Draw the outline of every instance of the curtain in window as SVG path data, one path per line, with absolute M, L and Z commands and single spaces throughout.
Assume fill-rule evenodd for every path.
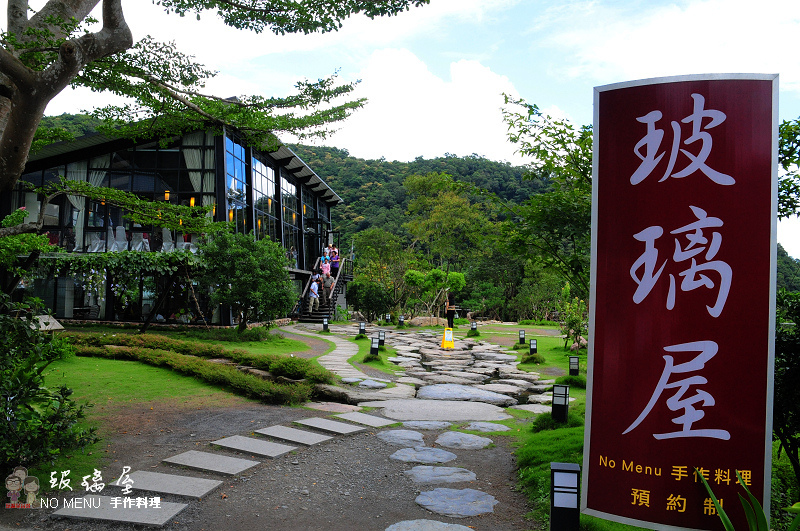
M 195 192 L 215 192 L 214 179 L 214 174 L 207 171 L 204 173 L 199 169 L 214 170 L 214 153 L 212 149 L 206 149 L 204 154 L 202 147 L 207 133 L 201 131 L 184 136 L 183 143 L 183 152 L 186 165 L 188 169 L 190 181 Z M 212 196 L 203 195 L 202 200 L 202 205 L 207 206 L 215 203 L 215 198 Z M 213 142 L 213 135 L 211 139 Z
M 67 197 L 69 201 L 78 212 L 78 214 L 74 229 L 75 235 L 75 246 L 74 251 L 81 251 L 84 247 L 83 239 L 85 220 L 85 208 L 86 198 L 83 196 L 78 196 L 69 194 Z M 88 161 L 84 160 L 68 164 L 66 168 L 66 179 L 72 181 L 86 181 L 88 165 Z

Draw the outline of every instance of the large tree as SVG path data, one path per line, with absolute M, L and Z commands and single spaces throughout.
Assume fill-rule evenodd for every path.
M 241 96 L 236 99 L 226 99 L 202 93 L 204 82 L 215 74 L 176 50 L 174 44 L 157 42 L 148 36 L 135 44 L 122 7 L 122 0 L 49 0 L 38 12 L 32 9 L 28 0 L 7 0 L 7 31 L 3 32 L 0 47 L 0 194 L 9 192 L 20 177 L 32 146 L 38 138 L 48 142 L 60 137 L 57 133 L 37 129 L 49 102 L 68 86 L 84 86 L 96 91 L 107 91 L 127 98 L 126 103 L 97 111 L 108 129 L 127 137 L 154 137 L 178 134 L 199 127 L 232 125 L 243 131 L 251 143 L 275 142 L 275 132 L 288 131 L 304 136 L 326 136 L 328 124 L 341 120 L 363 104 L 363 100 L 333 103 L 353 90 L 353 84 L 338 85 L 332 77 L 313 82 L 298 82 L 296 94 L 286 97 Z M 211 15 L 236 28 L 258 32 L 268 31 L 276 34 L 336 31 L 350 15 L 360 13 L 370 17 L 394 15 L 413 6 L 425 4 L 430 0 L 240 0 L 153 0 L 165 9 L 165 15 Z M 101 7 L 100 30 L 90 14 L 97 6 Z

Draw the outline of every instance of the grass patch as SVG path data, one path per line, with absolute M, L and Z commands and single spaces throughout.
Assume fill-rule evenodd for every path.
M 396 356 L 396 350 L 385 345 L 378 348 L 378 358 L 370 358 L 371 342 L 356 342 L 359 348 L 358 353 L 347 360 L 349 364 L 359 363 L 388 374 L 392 374 L 398 371 L 403 371 L 404 369 L 388 361 L 387 358 Z
M 571 389 L 576 388 L 586 389 L 587 383 L 586 377 L 582 375 L 566 375 L 568 376 L 563 376 L 556 379 L 556 383 L 563 385 L 569 385 Z
M 157 334 L 140 334 L 136 335 L 124 334 L 109 335 L 105 334 L 73 334 L 67 336 L 78 351 L 79 355 L 100 355 L 98 350 L 80 350 L 84 347 L 96 347 L 115 346 L 141 350 L 156 350 L 179 354 L 190 357 L 207 358 L 221 358 L 228 359 L 238 364 L 246 365 L 292 379 L 305 379 L 313 383 L 332 383 L 334 379 L 333 374 L 308 359 L 263 352 L 254 352 L 241 349 L 229 349 L 213 343 L 183 341 Z M 107 354 L 100 357 L 114 357 Z

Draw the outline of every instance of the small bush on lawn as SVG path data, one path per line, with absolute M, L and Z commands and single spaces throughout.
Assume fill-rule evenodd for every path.
M 332 383 L 334 379 L 333 374 L 308 359 L 265 354 L 253 354 L 241 349 L 229 350 L 217 345 L 178 340 L 156 334 L 133 335 L 129 334 L 75 334 L 67 337 L 78 347 L 102 347 L 108 345 L 169 351 L 189 356 L 204 358 L 220 358 L 229 359 L 237 363 L 247 365 L 270 372 L 277 376 L 283 376 L 293 379 L 305 379 L 313 383 Z
M 369 337 L 365 334 L 359 334 L 354 337 L 354 340 L 361 340 L 366 339 Z
M 244 373 L 232 366 L 213 363 L 199 358 L 161 350 L 130 347 L 106 348 L 80 346 L 76 349 L 78 356 L 96 356 L 114 359 L 118 358 L 135 360 L 159 367 L 168 367 L 178 372 L 198 377 L 207 382 L 227 387 L 247 397 L 254 398 L 270 404 L 297 404 L 307 401 L 311 396 L 313 390 L 312 385 L 305 383 L 282 384 L 264 380 L 256 376 Z
M 14 304 L 6 294 L 0 294 L 0 398 L 4 408 L 0 416 L 0 466 L 4 471 L 18 465 L 27 466 L 52 460 L 68 450 L 84 448 L 98 440 L 93 429 L 83 429 L 78 427 L 79 420 L 84 417 L 84 406 L 76 404 L 70 397 L 73 391 L 66 387 L 48 388 L 44 386 L 44 375 L 51 362 L 71 354 L 72 348 L 66 341 L 39 331 L 39 323 L 33 316 L 45 313 L 40 301 Z
M 474 330 L 470 329 L 467 333 L 466 336 L 469 337 L 478 337 L 480 336 L 480 332 L 476 329 Z
M 585 389 L 587 384 L 586 377 L 582 375 L 566 375 L 556 379 L 556 384 L 567 385 L 573 387 Z
M 566 424 L 559 423 L 554 420 L 550 412 L 538 415 L 532 424 L 532 431 L 535 433 L 541 432 L 547 430 L 555 430 L 563 428 L 571 428 L 585 425 L 582 417 L 576 414 L 569 412 Z
M 546 359 L 543 355 L 538 353 L 535 353 L 531 355 L 527 355 L 523 356 L 521 360 L 521 364 L 540 364 L 545 363 Z
M 469 320 L 465 318 L 457 318 L 453 320 L 455 326 L 456 325 L 463 325 L 470 324 L 470 320 Z

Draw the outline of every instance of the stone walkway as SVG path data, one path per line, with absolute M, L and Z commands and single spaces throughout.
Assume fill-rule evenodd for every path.
M 210 442 L 210 451 L 192 450 L 164 459 L 165 464 L 193 469 L 214 476 L 234 476 L 258 465 L 261 461 L 225 455 L 220 452 L 233 451 L 269 459 L 371 428 L 381 428 L 405 420 L 403 429 L 389 429 L 376 433 L 378 438 L 399 448 L 389 459 L 415 464 L 404 473 L 415 482 L 424 485 L 454 484 L 475 481 L 475 473 L 458 466 L 437 466 L 457 460 L 458 455 L 448 450 L 475 452 L 495 443 L 489 438 L 453 431 L 451 422 L 478 421 L 465 428 L 485 432 L 504 432 L 508 427 L 490 422 L 510 418 L 502 408 L 510 406 L 525 407 L 531 396 L 542 394 L 549 383 L 539 380 L 538 374 L 517 370 L 516 356 L 501 353 L 501 347 L 470 340 L 458 340 L 459 349 L 439 349 L 440 335 L 434 332 L 387 333 L 387 340 L 399 353 L 392 361 L 407 370 L 400 375 L 397 386 L 373 391 L 358 390 L 356 396 L 370 399 L 358 405 L 380 408 L 383 416 L 353 412 L 334 415 L 337 419 L 314 417 L 294 421 L 295 427 L 276 425 L 252 432 L 245 425 L 242 430 L 254 436 L 235 435 Z M 176 495 L 193 499 L 198 503 L 222 484 L 221 480 L 141 471 L 130 473 L 136 495 L 126 508 L 123 493 L 112 496 L 84 496 L 75 500 L 73 507 L 60 509 L 52 514 L 59 517 L 101 520 L 162 527 L 187 507 L 188 503 L 162 502 L 158 494 Z M 415 502 L 433 513 L 452 518 L 463 518 L 491 513 L 498 502 L 491 494 L 468 488 L 452 488 L 448 486 L 420 492 Z M 346 362 L 359 351 L 357 345 L 334 333 L 323 337 L 337 345 L 332 352 L 317 358 L 322 366 L 342 377 L 344 382 L 363 387 L 364 381 L 386 385 L 389 380 L 372 379 Z M 398 521 L 386 530 L 410 530 L 469 529 L 463 526 L 431 520 Z M 292 334 L 320 338 L 318 334 L 297 326 L 283 327 Z M 431 447 L 425 446 L 423 433 L 414 430 L 441 431 Z M 352 326 L 338 332 L 353 333 Z M 156 495 L 142 498 L 142 492 Z M 112 490 L 122 487 L 108 485 Z

